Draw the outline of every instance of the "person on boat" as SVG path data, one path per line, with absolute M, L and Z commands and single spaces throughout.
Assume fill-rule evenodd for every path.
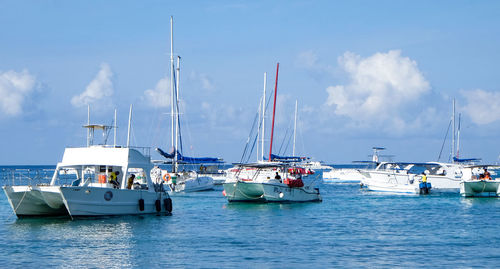
M 483 175 L 485 180 L 490 180 L 492 179 L 491 176 L 490 172 L 486 170 L 488 169 L 486 168 L 484 168 L 484 172 Z
M 423 183 L 427 183 L 427 176 L 424 171 L 423 173 L 422 171 L 422 181 Z
M 112 184 L 114 188 L 119 188 L 119 184 L 117 180 L 117 176 L 119 175 L 119 171 L 114 171 L 112 172 L 111 173 L 109 179 L 109 183 L 111 183 Z
M 127 189 L 131 189 L 133 185 L 135 177 L 135 174 L 131 174 L 127 181 Z
M 277 173 L 279 172 L 276 172 L 275 179 L 281 182 L 281 176 Z

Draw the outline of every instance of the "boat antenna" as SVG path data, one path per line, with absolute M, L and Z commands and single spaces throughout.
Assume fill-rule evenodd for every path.
M 114 114 L 114 143 L 113 147 L 116 147 L 116 143 L 117 129 L 117 110 L 115 107 Z
M 91 146 L 90 145 L 90 128 L 87 128 L 87 147 Z M 90 104 L 88 104 L 88 118 L 87 125 L 90 125 Z
M 272 149 L 273 141 L 274 129 L 275 117 L 276 105 L 277 91 L 278 81 L 279 65 L 279 61 L 277 64 L 276 77 L 275 84 L 274 103 L 273 109 L 272 126 L 271 133 L 270 146 L 269 157 L 269 161 L 271 161 Z
M 132 113 L 132 104 L 130 105 L 129 116 L 128 127 L 127 144 L 127 149 L 130 145 L 130 141 L 131 129 Z

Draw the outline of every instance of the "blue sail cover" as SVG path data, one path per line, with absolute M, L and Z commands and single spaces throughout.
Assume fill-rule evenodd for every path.
M 480 158 L 476 158 L 462 159 L 454 157 L 453 156 L 453 161 L 459 163 L 469 163 L 480 162 L 481 160 Z
M 188 163 L 197 163 L 195 164 L 202 163 L 223 163 L 223 159 L 219 158 L 203 157 L 198 158 L 192 157 L 183 156 L 178 150 L 177 153 L 177 157 L 178 161 Z M 175 156 L 174 152 L 173 152 L 169 154 L 165 152 L 159 148 L 156 148 L 156 150 L 159 154 L 168 159 L 173 159 Z
M 280 156 L 273 154 L 271 154 L 271 161 L 291 162 L 301 162 L 310 158 L 307 157 L 293 156 Z

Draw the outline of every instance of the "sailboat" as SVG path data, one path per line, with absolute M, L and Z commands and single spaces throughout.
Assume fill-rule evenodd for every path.
M 177 57 L 177 68 L 175 67 L 173 51 L 173 17 L 171 17 L 171 53 L 170 57 L 171 61 L 171 133 L 172 153 L 167 153 L 159 148 L 155 148 L 157 152 L 164 157 L 168 159 L 171 166 L 171 171 L 163 169 L 160 170 L 159 175 L 169 186 L 173 192 L 191 192 L 211 190 L 214 188 L 214 182 L 213 178 L 207 175 L 200 176 L 196 171 L 187 171 L 185 170 L 179 171 L 179 165 L 194 164 L 198 164 L 208 162 L 222 162 L 222 160 L 217 158 L 196 158 L 183 156 L 181 151 L 179 151 L 180 129 L 179 96 L 180 56 Z M 178 71 L 176 75 L 174 70 Z M 180 144 L 182 145 L 182 140 Z
M 272 123 L 270 144 L 269 157 L 267 161 L 262 160 L 256 163 L 239 164 L 234 167 L 223 185 L 224 189 L 223 193 L 230 202 L 276 202 L 280 203 L 289 202 L 305 202 L 322 201 L 319 191 L 315 184 L 315 180 L 309 178 L 311 171 L 296 165 L 296 162 L 301 160 L 296 158 L 292 161 L 286 161 L 272 154 L 277 91 L 279 66 L 279 62 L 277 65 Z M 262 144 L 264 140 L 262 134 Z

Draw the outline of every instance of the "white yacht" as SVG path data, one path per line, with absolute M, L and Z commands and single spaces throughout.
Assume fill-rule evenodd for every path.
M 428 182 L 423 182 L 420 173 L 410 171 L 410 169 L 414 168 L 416 164 L 410 163 L 403 163 L 381 162 L 375 170 L 361 170 L 364 176 L 364 178 L 361 183 L 364 188 L 365 186 L 368 190 L 397 193 L 422 194 L 426 194 L 430 192 L 432 185 Z
M 361 165 L 357 168 L 332 168 L 328 171 L 323 171 L 323 181 L 326 183 L 360 183 L 364 178 L 364 173 L 360 173 L 360 169 L 366 170 L 370 169 L 374 169 L 379 163 L 379 151 L 386 149 L 383 147 L 373 147 L 372 161 L 359 161 L 353 162 Z M 364 168 L 360 168 L 363 164 Z M 382 157 L 388 157 L 386 155 Z
M 162 213 L 170 213 L 172 209 L 172 202 L 162 183 L 152 183 L 150 172 L 153 166 L 150 160 L 150 156 L 139 151 L 142 150 L 147 153 L 148 148 L 121 147 L 113 145 L 93 145 L 88 142 L 88 147 L 66 148 L 61 162 L 57 164 L 53 177 L 49 185 L 23 186 L 3 186 L 4 191 L 14 212 L 18 217 L 29 216 L 51 216 L 60 215 L 73 217 L 84 216 L 99 216 Z M 89 125 L 83 126 L 89 128 L 92 136 L 95 129 L 99 129 L 105 131 L 113 126 Z

